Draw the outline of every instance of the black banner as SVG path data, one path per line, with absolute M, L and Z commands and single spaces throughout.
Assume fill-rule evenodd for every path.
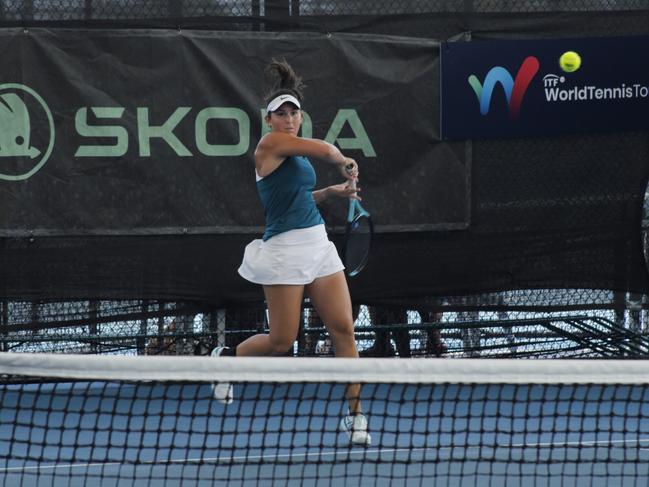
M 303 136 L 327 139 L 359 162 L 364 205 L 373 213 L 379 231 L 465 228 L 469 217 L 467 156 L 464 143 L 440 143 L 438 121 L 438 45 L 435 41 L 379 36 L 306 34 L 189 32 L 158 30 L 0 30 L 0 49 L 3 53 L 0 92 L 0 231 L 5 235 L 145 234 L 150 233 L 259 233 L 264 215 L 255 190 L 253 151 L 263 128 L 263 69 L 272 58 L 287 58 L 307 84 Z M 330 225 L 343 223 L 345 202 L 339 201 L 322 209 Z M 319 186 L 340 182 L 334 167 L 317 163 Z
M 442 49 L 442 90 L 441 100 L 442 134 L 444 139 L 456 139 L 525 136 L 541 136 L 580 132 L 584 133 L 647 129 L 649 124 L 646 114 L 649 109 L 649 69 L 643 60 L 649 44 L 649 36 L 630 37 L 524 40 L 444 43 Z
M 227 17 L 215 3 L 211 15 L 199 1 L 190 19 L 185 1 L 184 17 L 168 11 L 168 2 L 142 7 L 92 2 L 19 2 L 1 9 L 7 28 L 0 29 L 2 71 L 0 75 L 0 175 L 0 295 L 12 300 L 133 299 L 138 298 L 208 302 L 227 307 L 229 303 L 264 299 L 261 289 L 237 276 L 244 245 L 262 228 L 263 216 L 254 185 L 252 149 L 262 131 L 262 67 L 273 57 L 286 56 L 308 83 L 305 106 L 312 136 L 325 138 L 331 130 L 335 142 L 362 164 L 363 205 L 372 211 L 378 230 L 366 270 L 349 281 L 353 299 L 360 304 L 427 303 L 429 298 L 513 289 L 586 289 L 613 289 L 647 293 L 648 284 L 639 223 L 649 173 L 647 131 L 483 139 L 467 142 L 440 142 L 440 49 L 435 39 L 461 38 L 469 31 L 474 42 L 446 46 L 484 49 L 481 71 L 472 69 L 456 79 L 457 88 L 467 89 L 465 110 L 458 104 L 457 117 L 480 116 L 478 99 L 467 78 L 473 73 L 482 85 L 489 70 L 500 65 L 514 77 L 538 38 L 595 37 L 604 44 L 610 36 L 649 35 L 649 11 L 640 5 L 591 11 L 578 2 L 566 2 L 564 10 L 532 1 L 514 12 L 470 5 L 460 15 L 445 4 L 427 9 L 410 2 L 399 15 L 388 5 L 340 3 L 335 11 L 309 12 L 320 7 L 315 1 L 280 15 L 262 1 L 264 12 L 251 17 L 234 7 Z M 612 52 L 603 45 L 594 60 L 590 50 L 571 43 L 550 56 L 551 72 L 563 50 L 574 50 L 582 56 L 580 69 L 564 75 L 566 86 L 587 73 L 593 63 L 614 67 L 637 54 L 636 69 L 646 69 L 636 46 L 627 43 Z M 497 130 L 512 122 L 500 84 L 495 87 L 488 117 Z M 391 233 L 388 229 L 462 228 L 469 219 L 468 173 L 470 177 L 470 227 L 461 231 Z M 329 223 L 341 222 L 346 214 L 343 202 L 323 208 Z M 330 167 L 316 164 L 320 186 L 338 180 Z M 377 156 L 361 149 L 360 123 Z M 519 121 L 525 118 L 532 84 L 522 99 Z M 506 46 L 525 48 L 524 57 L 510 58 Z M 626 118 L 609 119 L 611 129 L 620 131 Z M 559 127 L 570 120 L 568 112 L 552 121 Z M 343 243 L 341 234 L 331 235 L 336 244 Z M 249 133 L 246 147 L 239 135 Z

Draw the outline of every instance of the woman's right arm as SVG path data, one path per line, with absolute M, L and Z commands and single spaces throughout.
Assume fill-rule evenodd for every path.
M 298 137 L 293 135 L 279 132 L 272 132 L 262 137 L 255 151 L 255 159 L 257 172 L 260 177 L 264 177 L 273 172 L 289 156 L 303 156 L 338 165 L 342 174 L 348 179 L 355 177 L 357 173 L 356 162 L 352 159 L 344 156 L 337 147 L 323 140 Z M 345 169 L 351 165 L 351 169 Z

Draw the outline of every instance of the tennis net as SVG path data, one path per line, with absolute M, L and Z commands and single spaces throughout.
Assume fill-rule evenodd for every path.
M 649 469 L 649 362 L 633 360 L 374 359 L 154 357 L 125 357 L 0 353 L 0 485 L 15 486 L 229 485 L 422 485 L 575 486 L 646 485 Z M 339 420 L 346 414 L 345 384 L 362 383 L 361 397 L 373 442 L 364 448 L 351 444 L 347 435 L 339 430 Z M 212 382 L 233 383 L 234 401 L 228 405 L 214 398 Z

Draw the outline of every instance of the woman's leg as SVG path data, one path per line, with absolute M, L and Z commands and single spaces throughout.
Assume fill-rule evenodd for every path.
M 251 337 L 239 344 L 236 349 L 236 356 L 256 356 L 283 355 L 293 346 L 298 334 L 304 290 L 304 285 L 274 285 L 270 286 L 263 286 L 269 313 L 269 334 L 258 334 Z
M 346 280 L 344 275 L 341 271 L 334 274 L 319 278 L 307 286 L 307 292 L 314 307 L 328 330 L 333 342 L 336 357 L 358 357 L 353 327 L 354 323 L 352 312 L 351 300 Z M 352 414 L 361 412 L 360 393 L 360 384 L 348 384 L 346 393 L 349 404 L 349 410 Z

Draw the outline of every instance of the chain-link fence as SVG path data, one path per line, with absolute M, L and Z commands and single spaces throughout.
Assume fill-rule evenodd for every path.
M 0 3 L 0 20 L 9 21 L 41 22 L 141 20 L 153 21 L 172 20 L 178 25 L 185 19 L 203 19 L 204 25 L 209 24 L 209 18 L 226 17 L 255 17 L 364 16 L 374 15 L 380 16 L 434 14 L 517 13 L 591 12 L 617 12 L 647 10 L 647 3 L 643 0 L 429 0 L 330 0 L 326 1 L 314 0 L 157 0 L 8 0 Z
M 536 290 L 435 298 L 412 308 L 405 306 L 354 305 L 356 335 L 361 356 L 441 357 L 596 358 L 649 356 L 649 338 L 644 296 L 593 290 Z M 190 304 L 140 301 L 78 301 L 58 303 L 3 302 L 0 348 L 5 351 L 20 352 L 163 355 L 206 355 L 215 345 L 235 346 L 255 333 L 268 333 L 268 319 L 264 303 L 234 306 L 229 308 L 208 308 Z M 312 356 L 330 356 L 334 350 L 325 326 L 307 301 L 302 313 L 298 338 L 289 355 Z

